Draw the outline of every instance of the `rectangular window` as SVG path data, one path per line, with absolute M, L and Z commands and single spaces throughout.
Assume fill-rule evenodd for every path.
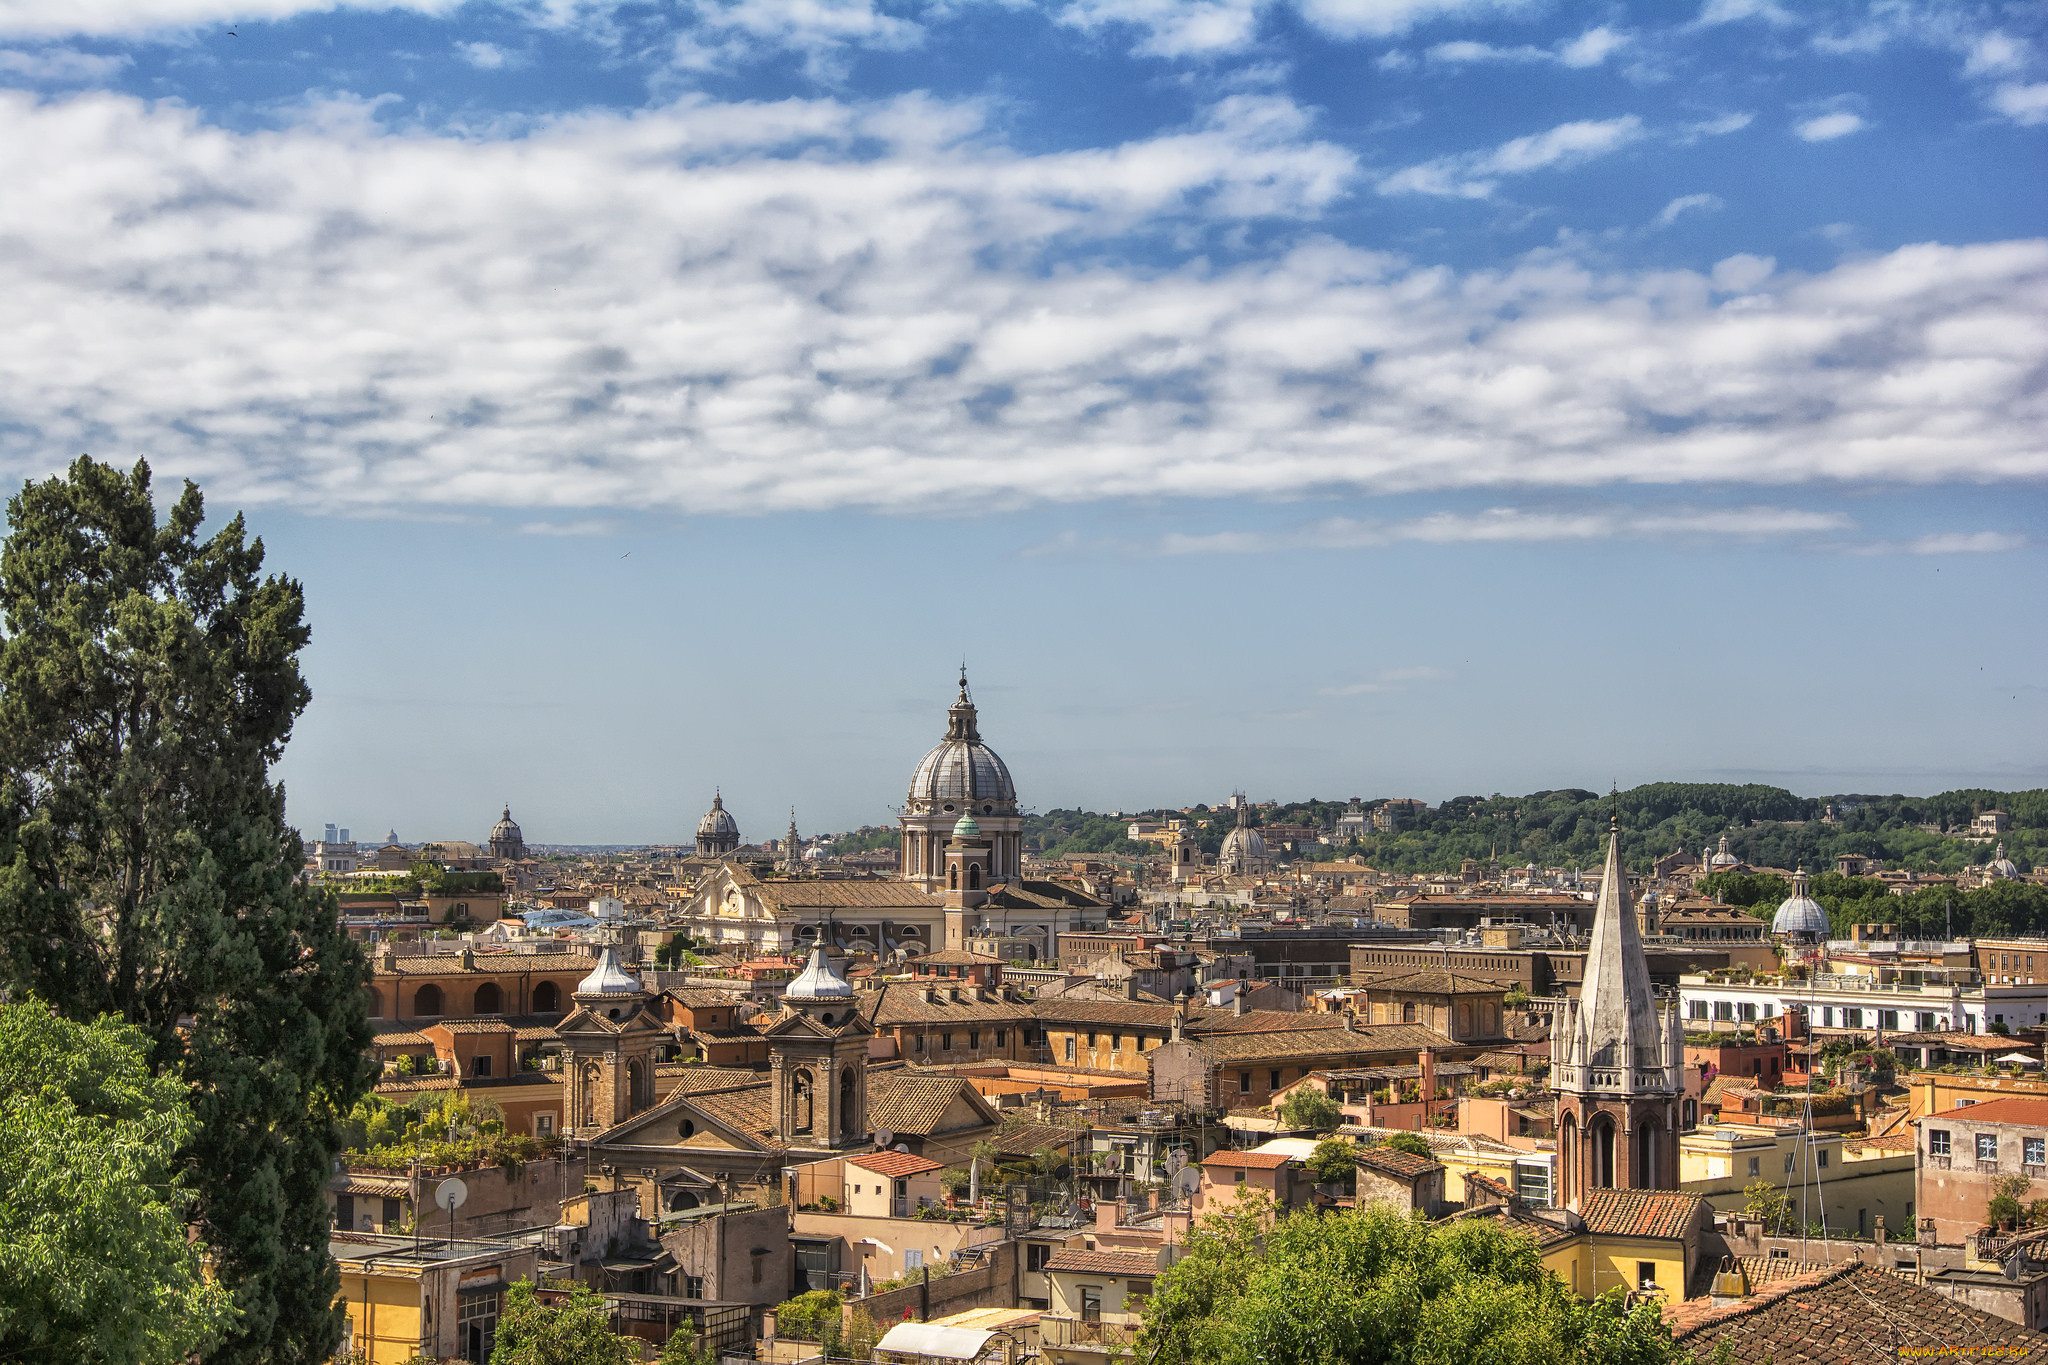
M 1027 1244 L 1027 1253 L 1026 1266 L 1027 1272 L 1042 1272 L 1050 1259 L 1053 1248 L 1050 1244 Z
M 335 1226 L 345 1230 L 355 1230 L 354 1196 L 346 1194 L 337 1195 L 335 1217 Z
M 1097 1034 L 1092 1031 L 1087 1034 L 1087 1045 L 1091 1050 L 1097 1047 Z
M 1976 1158 L 1980 1161 L 1996 1161 L 1998 1157 L 1997 1135 L 1979 1133 L 1976 1137 Z
M 1080 1290 L 1081 1316 L 1083 1322 L 1099 1322 L 1101 1315 L 1101 1292 L 1099 1288 L 1083 1286 Z
M 1112 1034 L 1111 1037 L 1110 1047 L 1112 1051 L 1122 1051 L 1122 1038 L 1121 1034 Z
M 1068 1035 L 1065 1039 L 1065 1060 L 1070 1063 L 1076 1061 L 1076 1041 L 1074 1035 Z
M 950 1051 L 953 1047 L 953 1035 L 949 1032 L 941 1033 L 940 1046 L 940 1050 L 945 1051 Z
M 471 1076 L 475 1078 L 489 1078 L 491 1074 L 491 1057 L 486 1054 L 479 1054 L 472 1058 Z
M 1252 1089 L 1252 1073 L 1248 1071 L 1241 1071 L 1237 1074 L 1240 1093 L 1249 1093 Z
M 1951 1134 L 1945 1130 L 1928 1130 L 1928 1153 L 1934 1156 L 1949 1156 L 1951 1152 Z
M 1280 1088 L 1282 1081 L 1282 1071 L 1279 1069 L 1271 1069 L 1269 1073 L 1269 1088 L 1274 1089 Z
M 537 1136 L 548 1136 L 553 1132 L 554 1116 L 550 1114 L 542 1114 L 535 1117 L 535 1131 Z
M 1783 1168 L 1785 1172 L 1789 1173 L 1794 1170 L 1795 1162 L 1795 1157 L 1793 1153 L 1785 1153 L 1783 1160 Z
M 2048 1138 L 2034 1137 L 2025 1137 L 2023 1141 L 2023 1163 L 2030 1165 L 2048 1164 Z
M 396 1231 L 402 1223 L 402 1202 L 396 1198 L 384 1198 L 382 1202 L 382 1230 L 386 1232 Z
M 923 1251 L 918 1248 L 909 1248 L 904 1251 L 904 1266 L 906 1270 L 914 1270 L 921 1269 L 923 1265 Z
M 1760 1158 L 1755 1156 L 1748 1157 L 1747 1168 L 1747 1174 L 1751 1177 L 1756 1177 L 1760 1176 Z
M 968 1046 L 970 1050 L 975 1050 L 979 1048 L 980 1044 L 980 1034 L 978 1030 L 970 1030 L 968 1034 Z
M 1001 1029 L 995 1030 L 994 1045 L 999 1048 L 1006 1046 L 1007 1042 L 1007 1030 Z
M 1816 1155 L 1818 1169 L 1826 1169 L 1829 1164 L 1829 1153 L 1825 1150 L 1817 1150 Z
M 1654 1262 L 1638 1262 L 1637 1268 L 1638 1288 L 1643 1290 L 1654 1289 L 1656 1285 L 1656 1266 Z
M 1234 1182 L 1238 1185 L 1243 1185 L 1246 1181 L 1246 1174 L 1243 1169 L 1239 1169 L 1234 1172 Z
M 683 1278 L 683 1297 L 691 1299 L 702 1299 L 704 1294 L 704 1281 L 702 1277 L 686 1275 Z
M 1898 1010 L 1883 1010 L 1879 1011 L 1880 1019 L 1879 1027 L 1895 1032 L 1898 1028 Z

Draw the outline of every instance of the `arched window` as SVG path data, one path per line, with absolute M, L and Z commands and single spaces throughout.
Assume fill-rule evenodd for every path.
M 858 1124 L 856 1097 L 857 1080 L 854 1069 L 849 1067 L 842 1072 L 839 1090 L 839 1131 L 843 1137 L 859 1137 L 863 1130 Z
M 1601 1115 L 1589 1125 L 1588 1134 L 1592 1144 L 1590 1177 L 1589 1184 L 1590 1188 L 1613 1188 L 1615 1180 L 1615 1129 L 1611 1119 Z
M 542 981 L 533 989 L 532 1006 L 535 1012 L 543 1013 L 556 1012 L 560 1010 L 560 991 L 553 981 Z
M 810 1134 L 813 1130 L 814 1088 L 810 1072 L 800 1070 L 795 1073 L 791 1082 L 791 1132 L 801 1134 Z
M 1646 1119 L 1637 1128 L 1633 1136 L 1632 1150 L 1634 1170 L 1632 1184 L 1637 1189 L 1656 1189 L 1661 1175 L 1657 1159 L 1661 1127 L 1654 1119 Z
M 977 889 L 981 886 L 980 869 L 979 864 L 971 864 L 968 869 L 969 883 L 969 889 Z
M 486 982 L 477 988 L 474 1004 L 474 1013 L 480 1015 L 502 1013 L 502 993 L 499 986 L 494 982 Z
M 1581 1179 L 1581 1157 L 1577 1125 L 1573 1116 L 1566 1114 L 1558 1128 L 1558 1151 L 1561 1161 L 1560 1177 L 1562 1189 L 1558 1204 L 1564 1205 L 1578 1198 L 1582 1192 Z
M 442 1012 L 442 994 L 440 988 L 431 982 L 419 988 L 415 996 L 413 1011 L 416 1016 L 439 1016 Z
M 640 1060 L 636 1059 L 628 1063 L 628 1101 L 629 1109 L 635 1111 L 645 1106 L 646 1068 Z
M 1402 1006 L 1402 1023 L 1414 1023 L 1416 1019 L 1416 1007 L 1414 1002 L 1404 1002 Z
M 957 865 L 948 868 L 948 881 L 949 889 L 958 889 L 959 881 L 959 874 Z
M 600 1071 L 598 1063 L 587 1063 L 581 1071 L 576 1120 L 579 1126 L 586 1126 L 594 1123 L 596 1092 Z

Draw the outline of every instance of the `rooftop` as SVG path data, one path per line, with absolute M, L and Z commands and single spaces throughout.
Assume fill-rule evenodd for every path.
M 1676 1308 L 1670 1317 L 1674 1341 L 1696 1361 L 1731 1360 L 1738 1365 L 1856 1365 L 1921 1355 L 1931 1358 L 1978 1358 L 2039 1359 L 2048 1354 L 2048 1337 L 1964 1305 L 1939 1292 L 1853 1262 L 1785 1280 L 1768 1281 L 1744 1300 L 1716 1308 L 1710 1299 L 1694 1300 Z
M 1943 1121 L 1978 1124 L 2006 1124 L 2035 1127 L 2048 1127 L 2048 1098 L 2014 1096 L 1988 1100 L 1925 1116 L 1916 1122 L 1936 1122 Z
M 1679 1239 L 1707 1207 L 1705 1200 L 1695 1195 L 1674 1191 L 1595 1190 L 1584 1195 L 1581 1211 L 1587 1230 L 1597 1235 L 1671 1239 Z
M 850 1164 L 891 1179 L 900 1178 L 944 1169 L 940 1162 L 907 1153 L 885 1150 L 847 1158 Z

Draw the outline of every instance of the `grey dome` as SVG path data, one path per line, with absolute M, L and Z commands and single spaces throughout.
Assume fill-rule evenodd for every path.
M 738 831 L 736 821 L 722 805 L 722 794 L 715 794 L 712 807 L 701 819 L 697 828 L 699 838 L 726 837 L 738 842 Z
M 1792 893 L 1778 908 L 1773 918 L 1771 931 L 1773 935 L 1812 935 L 1825 939 L 1832 930 L 1825 908 L 1807 895 L 1807 879 L 1803 869 L 1795 874 Z
M 1739 865 L 1739 860 L 1729 852 L 1727 836 L 1723 835 L 1719 842 L 1718 850 L 1710 860 L 1710 865 L 1715 868 L 1733 867 Z
M 832 968 L 826 956 L 824 936 L 821 932 L 813 948 L 809 961 L 804 969 L 789 985 L 783 994 L 786 1000 L 832 1000 L 851 999 L 854 994 L 852 986 Z
M 641 993 L 641 984 L 621 967 L 612 948 L 606 945 L 595 969 L 580 982 L 574 993 L 579 996 L 613 996 L 636 995 Z
M 1994 857 L 1987 866 L 1987 872 L 1995 878 L 2003 880 L 2018 880 L 2021 874 L 2015 863 L 2005 856 L 2001 840 L 1996 846 Z
M 969 698 L 963 673 L 959 698 L 950 710 L 947 736 L 927 753 L 917 767 L 910 782 L 908 796 L 911 803 L 984 801 L 1010 807 L 1016 800 L 1016 789 L 1005 762 L 979 738 L 975 707 Z
M 1240 859 L 1261 859 L 1267 856 L 1267 846 L 1261 834 L 1255 829 L 1248 827 L 1233 828 L 1226 836 L 1221 847 L 1221 857 L 1230 857 L 1234 855 Z
M 493 826 L 489 840 L 492 844 L 502 841 L 523 842 L 522 832 L 518 824 L 511 819 L 508 804 L 504 809 L 500 821 Z

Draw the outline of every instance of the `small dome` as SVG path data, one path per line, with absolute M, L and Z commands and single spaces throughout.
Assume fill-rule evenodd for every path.
M 518 841 L 522 839 L 522 833 L 518 824 L 511 819 L 508 804 L 503 810 L 500 821 L 493 826 L 490 837 L 491 843 L 503 840 Z
M 736 821 L 722 805 L 722 794 L 715 794 L 712 806 L 700 820 L 697 830 L 699 838 L 728 836 L 737 841 L 738 833 Z
M 1826 939 L 1831 931 L 1826 909 L 1807 895 L 1807 876 L 1802 868 L 1794 877 L 1792 893 L 1778 908 L 1773 918 L 1771 931 L 1773 935 L 1811 935 Z
M 642 989 L 639 981 L 624 971 L 618 962 L 613 947 L 605 946 L 595 969 L 580 982 L 573 994 L 580 995 L 609 996 L 638 995 Z
M 1714 868 L 1727 868 L 1737 866 L 1740 861 L 1728 850 L 1728 840 L 1725 835 L 1720 838 L 1718 850 L 1710 860 L 1710 866 Z
M 2001 840 L 1996 847 L 1993 860 L 1987 865 L 1987 873 L 1994 878 L 2004 880 L 2019 880 L 2021 874 L 2015 863 L 2005 856 Z
M 834 971 L 826 955 L 824 937 L 821 933 L 812 950 L 811 956 L 805 968 L 790 984 L 783 995 L 786 1000 L 810 1001 L 852 999 L 854 992 L 852 986 Z
M 982 833 L 978 823 L 971 814 L 963 814 L 953 828 L 953 838 L 958 841 L 966 842 L 980 839 Z

